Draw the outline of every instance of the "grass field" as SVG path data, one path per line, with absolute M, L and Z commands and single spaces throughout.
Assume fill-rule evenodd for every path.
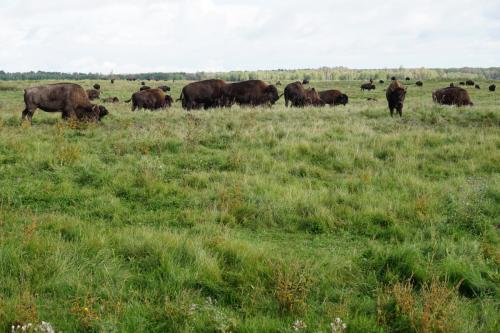
M 185 112 L 177 102 L 171 110 L 155 112 L 130 112 L 130 104 L 106 104 L 111 114 L 96 126 L 61 122 L 59 115 L 36 111 L 32 126 L 20 124 L 23 88 L 47 82 L 0 82 L 0 331 L 10 332 L 11 324 L 46 321 L 61 332 L 294 332 L 293 323 L 300 332 L 332 332 L 330 325 L 338 316 L 347 326 L 346 332 L 499 332 L 500 328 L 500 240 L 500 94 L 487 91 L 488 82 L 479 82 L 483 90 L 469 89 L 475 106 L 462 108 L 438 106 L 432 103 L 431 91 L 450 82 L 424 82 L 424 88 L 409 87 L 403 117 L 390 118 L 381 84 L 373 92 L 360 92 L 360 82 L 312 82 L 317 89 L 339 88 L 350 96 L 347 107 L 286 109 L 282 99 L 275 107 Z M 117 96 L 123 101 L 139 88 L 139 82 L 101 82 L 103 97 Z M 186 82 L 169 83 L 175 100 Z M 94 82 L 80 81 L 87 90 Z M 166 82 L 148 82 L 152 87 Z

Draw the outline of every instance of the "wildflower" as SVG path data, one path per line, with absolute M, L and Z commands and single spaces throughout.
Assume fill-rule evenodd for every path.
M 293 323 L 292 327 L 294 331 L 299 331 L 308 327 L 307 326 L 302 320 L 297 320 Z
M 348 326 L 344 323 L 343 323 L 341 319 L 337 317 L 334 322 L 330 323 L 331 331 L 333 333 L 340 333 L 345 331 L 347 327 Z

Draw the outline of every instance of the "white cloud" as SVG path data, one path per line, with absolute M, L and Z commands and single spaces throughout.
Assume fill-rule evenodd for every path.
M 321 66 L 345 66 L 359 68 L 395 67 L 402 65 L 409 67 L 497 66 L 500 52 L 500 4 L 495 0 L 453 0 L 408 2 L 395 0 L 350 0 L 305 2 L 301 0 L 278 1 L 274 0 L 235 1 L 223 0 L 120 0 L 51 1 L 25 0 L 2 0 L 0 4 L 0 66 L 7 71 L 51 70 L 59 71 L 106 72 L 183 71 L 320 67 Z

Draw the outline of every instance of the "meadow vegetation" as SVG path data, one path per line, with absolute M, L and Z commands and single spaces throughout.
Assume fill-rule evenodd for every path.
M 449 85 L 449 81 L 426 81 L 423 87 L 409 86 L 403 117 L 390 118 L 382 85 L 372 92 L 360 92 L 361 81 L 327 81 L 310 84 L 318 89 L 337 88 L 350 95 L 348 106 L 286 110 L 282 99 L 272 108 L 239 108 L 184 112 L 178 103 L 165 112 L 131 112 L 129 103 L 106 104 L 110 114 L 98 125 L 63 122 L 58 115 L 36 111 L 32 126 L 20 124 L 23 88 L 50 82 L 46 81 L 0 81 L 0 331 L 9 332 L 12 324 L 47 321 L 59 332 L 332 332 L 331 324 L 339 317 L 347 326 L 346 332 L 499 332 L 500 121 L 500 94 L 487 91 L 488 82 L 479 82 L 483 90 L 469 89 L 475 107 L 456 108 L 432 104 L 431 90 Z M 103 97 L 118 96 L 122 102 L 140 87 L 137 81 L 99 81 Z M 169 82 L 175 101 L 186 81 Z M 79 81 L 87 90 L 95 81 Z

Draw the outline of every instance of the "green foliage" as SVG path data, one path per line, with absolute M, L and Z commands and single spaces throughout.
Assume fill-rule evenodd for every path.
M 474 105 L 471 109 L 433 105 L 430 91 L 450 84 L 436 79 L 462 76 L 452 70 L 400 72 L 415 77 L 433 77 L 420 88 L 410 84 L 402 119 L 389 117 L 382 86 L 371 92 L 360 92 L 359 81 L 320 81 L 330 79 L 386 78 L 390 72 L 335 70 L 285 71 L 227 73 L 237 80 L 255 75 L 270 81 L 280 79 L 284 85 L 309 74 L 317 90 L 338 88 L 349 95 L 349 105 L 340 107 L 286 109 L 282 99 L 272 108 L 239 108 L 185 113 L 177 102 L 168 111 L 131 113 L 129 103 L 107 104 L 110 114 L 98 125 L 71 124 L 60 120 L 60 115 L 36 111 L 32 126 L 20 124 L 24 88 L 51 81 L 0 81 L 0 331 L 10 331 L 11 324 L 47 321 L 58 331 L 75 332 L 291 332 L 293 323 L 299 320 L 308 326 L 302 332 L 327 332 L 334 319 L 340 317 L 350 332 L 498 332 L 498 314 L 500 182 L 500 117 L 497 94 L 482 90 L 469 89 Z M 139 82 L 118 80 L 114 84 L 99 80 L 103 97 L 116 96 L 125 101 L 139 87 Z M 178 97 L 184 83 L 182 74 L 171 85 L 173 97 Z M 482 77 L 493 73 L 470 70 L 463 75 Z M 95 78 L 79 81 L 86 88 L 92 87 Z

